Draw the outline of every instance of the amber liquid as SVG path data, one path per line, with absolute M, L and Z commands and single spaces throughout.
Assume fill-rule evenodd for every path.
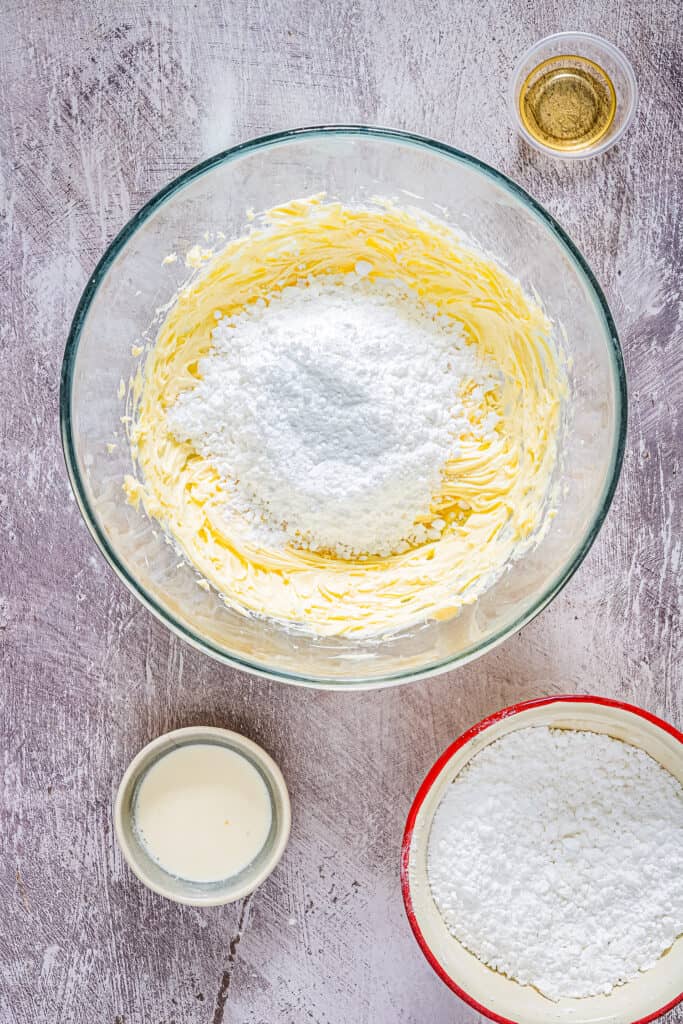
M 592 148 L 606 135 L 614 119 L 616 108 L 616 96 L 612 81 L 603 69 L 589 59 L 573 55 L 562 55 L 542 62 L 527 77 L 520 90 L 519 105 L 522 120 L 528 132 L 543 145 L 559 151 L 577 151 Z

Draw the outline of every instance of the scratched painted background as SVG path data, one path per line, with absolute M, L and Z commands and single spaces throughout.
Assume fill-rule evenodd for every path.
M 571 690 L 621 696 L 683 726 L 683 691 L 679 656 L 681 311 L 681 39 L 675 0 L 481 2 L 450 0 L 255 2 L 4 0 L 0 5 L 0 135 L 2 190 L 0 463 L 2 707 L 0 759 L 0 1024 L 397 1024 L 471 1024 L 479 1018 L 445 988 L 422 959 L 405 922 L 398 886 L 398 844 L 409 803 L 428 766 L 455 735 L 485 714 L 518 699 Z M 377 123 L 427 134 L 470 151 L 511 175 L 547 206 L 580 245 L 604 286 L 621 332 L 631 388 L 631 422 L 624 472 L 611 515 L 583 568 L 548 611 L 505 645 L 458 673 L 391 691 L 346 696 L 289 689 L 218 666 L 171 636 L 120 584 L 95 550 L 68 490 L 58 435 L 58 377 L 67 328 L 81 290 L 104 247 L 136 209 L 172 177 L 219 149 L 257 134 L 303 124 L 338 121 Z M 168 729 L 197 722 L 242 729 L 278 759 L 291 787 L 294 817 L 292 841 L 277 873 L 246 903 L 225 909 L 187 910 L 150 895 L 128 872 L 112 838 L 111 799 L 126 763 L 147 740 Z M 634 65 L 642 94 L 636 125 L 620 146 L 602 159 L 568 167 L 533 154 L 515 139 L 506 117 L 505 92 L 510 69 L 523 48 L 545 33 L 568 28 L 594 29 L 621 46 Z M 683 1023 L 682 1010 L 669 1014 L 668 1024 Z

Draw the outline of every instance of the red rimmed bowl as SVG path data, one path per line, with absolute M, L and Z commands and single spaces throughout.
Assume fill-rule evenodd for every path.
M 408 816 L 402 844 L 401 885 L 407 915 L 417 942 L 434 970 L 451 989 L 478 1012 L 501 1024 L 647 1024 L 683 1001 L 683 936 L 654 966 L 629 983 L 615 988 L 608 996 L 550 1001 L 530 986 L 524 986 L 488 968 L 450 934 L 432 899 L 427 874 L 427 849 L 432 820 L 448 785 L 480 749 L 514 730 L 535 726 L 587 730 L 607 734 L 644 750 L 683 783 L 683 734 L 662 720 L 635 706 L 594 696 L 561 696 L 522 703 L 503 709 L 472 727 L 451 745 L 435 763 L 419 789 Z

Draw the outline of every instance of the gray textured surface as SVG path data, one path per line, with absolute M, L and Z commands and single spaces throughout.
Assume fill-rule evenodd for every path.
M 404 919 L 397 878 L 399 839 L 410 800 L 432 760 L 467 724 L 514 700 L 563 691 L 596 692 L 625 698 L 683 725 L 677 596 L 680 576 L 680 312 L 677 270 L 681 262 L 681 45 L 674 0 L 546 3 L 401 1 L 207 3 L 178 0 L 10 3 L 2 5 L 0 145 L 3 207 L 0 291 L 3 373 L 0 379 L 2 578 L 0 617 L 2 672 L 0 814 L 0 1024 L 267 1024 L 310 1021 L 314 1024 L 472 1024 L 478 1017 L 448 992 L 422 959 Z M 506 644 L 461 672 L 399 689 L 364 695 L 325 694 L 287 689 L 216 665 L 176 640 L 126 592 L 95 550 L 69 494 L 58 437 L 58 378 L 65 336 L 78 296 L 102 249 L 133 212 L 168 179 L 220 148 L 257 134 L 301 123 L 372 122 L 428 134 L 468 150 L 513 176 L 553 212 L 587 255 L 606 291 L 622 335 L 631 389 L 631 423 L 624 472 L 611 515 L 583 568 L 547 612 Z M 293 839 L 280 869 L 246 906 L 204 911 L 183 909 L 152 896 L 131 877 L 114 845 L 109 805 L 127 760 L 150 738 L 172 727 L 200 722 L 233 726 L 262 743 L 279 761 L 292 789 Z M 620 147 L 598 161 L 565 166 L 534 155 L 514 139 L 503 99 L 511 64 L 528 43 L 563 27 L 599 31 L 622 47 L 633 61 L 642 93 L 637 122 Z M 667 1022 L 683 1022 L 680 1008 Z

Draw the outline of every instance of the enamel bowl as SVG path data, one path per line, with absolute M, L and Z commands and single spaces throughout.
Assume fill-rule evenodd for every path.
M 524 986 L 487 967 L 449 933 L 433 901 L 427 877 L 427 852 L 432 820 L 447 787 L 471 758 L 487 745 L 514 730 L 535 726 L 587 730 L 607 734 L 644 750 L 683 783 L 683 735 L 667 723 L 637 707 L 593 696 L 564 696 L 528 702 L 503 709 L 469 729 L 440 756 L 421 785 L 408 816 L 402 845 L 401 882 L 406 912 L 416 940 L 436 973 L 458 996 L 483 1015 L 500 1024 L 642 1024 L 656 1019 L 683 1000 L 683 936 L 679 938 L 652 968 L 625 985 L 615 987 L 608 996 L 550 1001 L 531 986 Z

